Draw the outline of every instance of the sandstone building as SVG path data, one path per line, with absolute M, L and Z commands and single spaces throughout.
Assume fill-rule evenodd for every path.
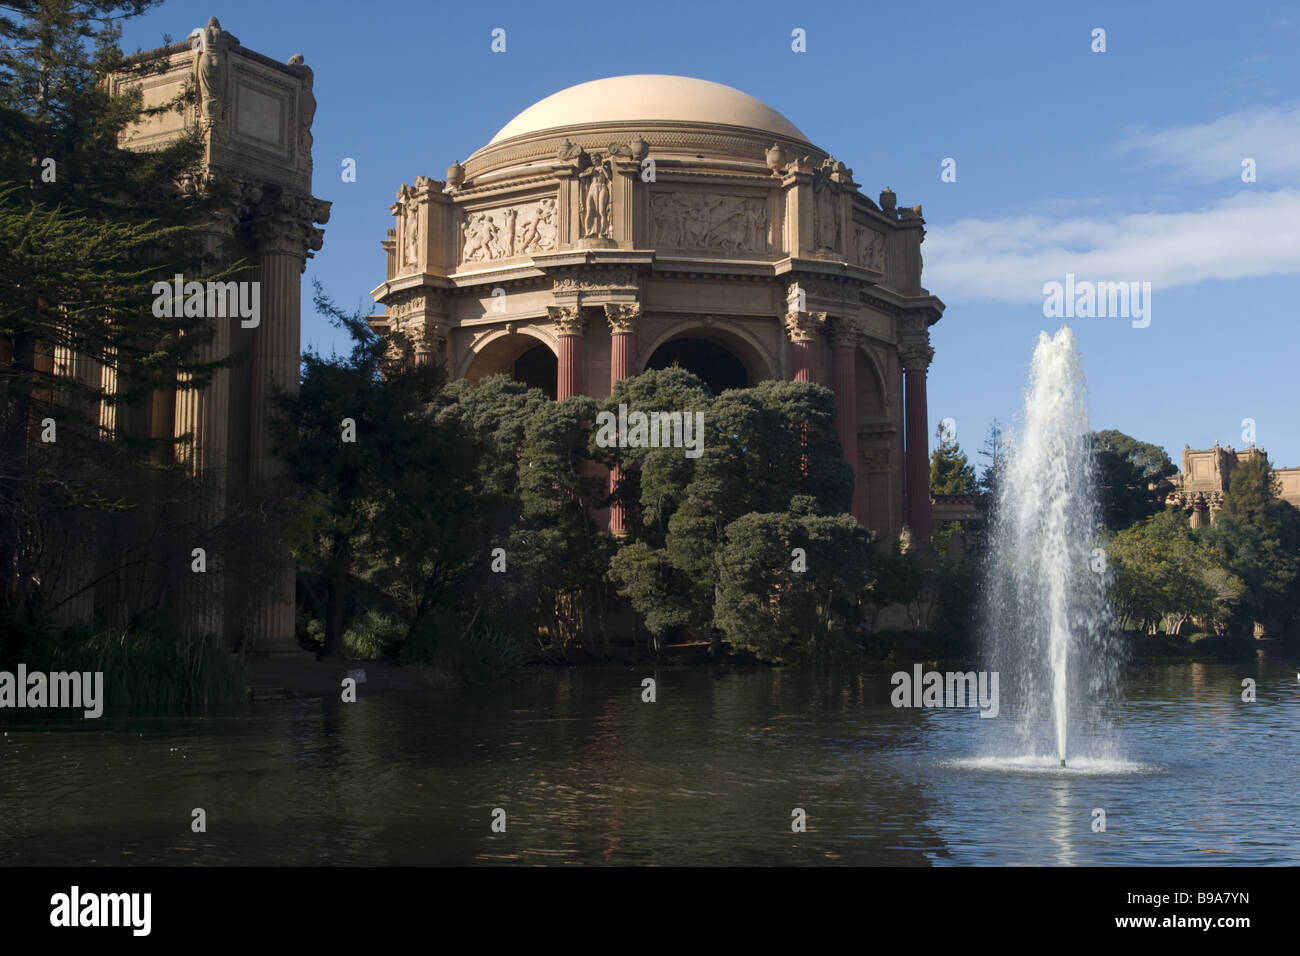
M 922 208 L 900 208 L 888 188 L 875 201 L 860 192 L 851 169 L 814 144 L 782 114 L 752 97 L 718 83 L 678 76 L 638 75 L 594 80 L 551 95 L 519 114 L 473 155 L 451 164 L 443 181 L 421 176 L 398 190 L 388 237 L 386 279 L 372 294 L 386 311 L 370 319 L 411 362 L 445 361 L 451 375 L 472 380 L 503 372 L 555 395 L 607 396 L 618 379 L 676 362 L 700 376 L 714 391 L 779 378 L 819 382 L 835 391 L 840 439 L 856 476 L 853 512 L 865 525 L 892 539 L 907 525 L 922 539 L 931 533 L 926 378 L 933 354 L 928 333 L 945 306 L 922 286 Z M 611 514 L 611 531 L 621 531 L 623 516 Z
M 1218 513 L 1228 492 L 1231 476 L 1238 464 L 1266 452 L 1252 445 L 1239 452 L 1228 446 L 1219 446 L 1217 442 L 1211 449 L 1195 450 L 1186 445 L 1182 453 L 1180 472 L 1169 479 L 1170 486 L 1165 503 L 1190 511 L 1192 526 L 1197 527 L 1210 523 Z M 1300 508 L 1300 468 L 1274 468 L 1273 473 L 1278 481 L 1281 497 Z

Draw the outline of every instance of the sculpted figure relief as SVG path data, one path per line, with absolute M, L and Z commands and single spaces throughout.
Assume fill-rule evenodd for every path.
M 463 262 L 485 261 L 552 250 L 556 247 L 558 235 L 556 201 L 551 197 L 530 204 L 484 213 L 467 213 L 462 228 L 463 241 L 461 258 Z
M 736 252 L 762 252 L 768 249 L 768 208 L 766 200 L 711 193 L 659 192 L 650 198 L 652 245 L 665 248 L 712 248 Z
M 225 62 L 219 51 L 222 29 L 216 17 L 211 17 L 203 32 L 201 52 L 196 62 L 196 76 L 200 97 L 200 113 L 203 121 L 210 126 L 220 122 L 224 114 L 225 88 Z
M 584 181 L 582 205 L 582 238 L 610 237 L 611 202 L 611 189 L 612 175 L 606 161 L 597 161 L 587 172 L 580 174 Z
M 299 141 L 299 149 L 310 163 L 313 140 L 311 129 L 317 107 L 317 101 L 313 93 L 314 73 L 306 64 L 302 54 L 295 54 L 288 61 L 290 65 L 299 67 L 305 81 L 299 96 L 300 129 L 302 134 Z
M 839 212 L 839 195 L 832 183 L 826 170 L 821 168 L 813 180 L 814 204 L 814 232 L 815 246 L 818 250 L 833 251 L 839 248 L 840 217 Z
M 877 271 L 884 271 L 885 245 L 886 238 L 884 234 L 864 226 L 855 226 L 854 237 L 857 260 L 858 264 Z
M 405 219 L 405 263 L 413 266 L 418 263 L 419 235 L 419 224 L 418 207 L 412 205 L 408 207 Z

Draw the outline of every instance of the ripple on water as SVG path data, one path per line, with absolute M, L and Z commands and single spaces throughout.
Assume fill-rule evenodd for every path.
M 940 766 L 959 770 L 1027 775 L 1094 776 L 1109 776 L 1156 773 L 1163 769 L 1156 765 L 1143 762 L 1113 758 L 1080 757 L 1068 759 L 1066 767 L 1062 768 L 1057 757 L 1050 756 L 1025 755 L 1014 757 L 996 756 L 945 760 L 940 762 Z

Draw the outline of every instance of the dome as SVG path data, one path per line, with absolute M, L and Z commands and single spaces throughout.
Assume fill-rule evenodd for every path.
M 807 142 L 807 137 L 781 113 L 752 96 L 722 84 L 684 76 L 642 74 L 612 77 L 581 83 L 546 97 L 517 115 L 494 136 L 489 146 L 508 139 L 549 130 L 591 124 L 654 122 L 684 122 L 749 128 Z

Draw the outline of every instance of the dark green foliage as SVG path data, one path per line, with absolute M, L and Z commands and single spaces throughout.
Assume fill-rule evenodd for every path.
M 324 652 L 329 655 L 339 654 L 354 589 L 353 574 L 387 597 L 409 625 L 420 617 L 471 559 L 479 544 L 473 520 L 464 520 L 474 504 L 474 439 L 455 422 L 436 423 L 436 401 L 446 376 L 433 364 L 406 368 L 389 359 L 384 341 L 359 316 L 346 314 L 333 305 L 316 286 L 316 308 L 350 333 L 354 344 L 349 356 L 326 358 L 310 351 L 304 356 L 302 384 L 298 396 L 281 396 L 280 447 L 300 492 L 290 536 L 299 562 L 318 576 L 326 593 L 318 596 L 317 616 L 324 619 Z M 343 441 L 344 421 L 351 419 L 356 441 Z
M 105 83 L 110 72 L 146 79 L 159 63 L 127 62 L 117 47 L 122 21 L 155 5 L 154 0 L 46 0 L 0 6 L 0 391 L 0 632 L 33 630 L 59 643 L 56 622 L 94 587 L 114 596 L 109 630 L 68 632 L 65 645 L 85 657 L 112 661 L 107 675 L 115 694 L 129 694 L 131 710 L 202 709 L 203 701 L 221 698 L 221 687 L 204 688 L 195 662 L 208 661 L 217 680 L 228 670 L 206 641 L 191 642 L 156 621 L 189 573 L 188 554 L 197 541 L 212 548 L 224 530 L 201 521 L 195 505 L 207 491 L 174 464 L 170 439 L 150 439 L 150 420 L 169 411 L 154 394 L 160 389 L 202 387 L 218 364 L 200 359 L 213 328 L 207 318 L 154 316 L 154 284 L 179 272 L 192 281 L 223 277 L 207 266 L 198 224 L 219 197 L 221 182 L 199 189 L 202 147 L 198 134 L 180 137 L 161 149 L 134 151 L 120 147 L 122 132 L 143 115 L 185 108 L 182 99 L 144 111 L 139 91 Z M 44 419 L 53 420 L 58 439 L 48 445 L 38 440 Z
M 1103 524 L 1109 531 L 1118 531 L 1150 517 L 1162 509 L 1164 493 L 1159 488 L 1160 480 L 1174 474 L 1177 470 L 1163 448 L 1136 440 L 1116 430 L 1110 429 L 1093 434 L 1092 439 Z
M 354 619 L 343 633 L 343 653 L 350 660 L 379 660 L 388 657 L 395 651 L 405 634 L 405 628 L 392 616 L 372 607 Z
M 661 638 L 674 628 L 712 637 L 716 652 L 721 629 L 715 615 L 721 581 L 718 557 L 729 525 L 748 514 L 779 516 L 787 513 L 798 496 L 810 514 L 839 515 L 849 510 L 853 477 L 842 455 L 834 425 L 833 395 L 828 389 L 803 383 L 769 381 L 752 388 L 729 390 L 712 400 L 698 379 L 683 370 L 671 368 L 647 373 L 621 382 L 601 409 L 615 412 L 620 402 L 635 410 L 701 412 L 704 417 L 704 446 L 698 458 L 687 458 L 681 448 L 614 449 L 608 460 L 622 463 L 625 473 L 621 494 L 629 506 L 629 534 L 610 563 L 610 576 L 654 635 Z
M 245 698 L 239 660 L 213 637 L 187 637 L 163 618 L 136 621 L 130 628 L 89 625 L 59 630 L 9 630 L 0 644 L 0 667 L 11 670 L 21 660 L 32 671 L 54 672 L 59 671 L 103 672 L 104 678 L 104 717 L 228 713 L 239 711 Z
M 593 654 L 604 652 L 605 583 L 611 541 L 591 515 L 607 498 L 607 484 L 589 454 L 596 402 L 580 396 L 555 404 L 538 391 L 495 375 L 474 387 L 463 381 L 444 386 L 444 370 L 433 366 L 405 367 L 388 358 L 384 341 L 359 316 L 342 313 L 317 290 L 317 307 L 350 332 L 355 346 L 348 357 L 306 355 L 301 394 L 284 400 L 282 442 L 301 496 L 293 527 L 296 552 L 316 585 L 311 616 L 324 620 L 325 651 L 337 653 L 348 624 L 380 612 L 398 623 L 405 661 L 443 664 L 466 648 L 464 643 L 507 628 L 537 636 L 531 647 L 560 653 L 577 643 Z M 356 443 L 340 441 L 340 423 L 347 417 L 355 423 Z
M 1226 622 L 1240 588 L 1237 582 L 1216 573 L 1216 562 L 1202 535 L 1190 527 L 1186 516 L 1176 509 L 1169 509 L 1112 536 L 1105 548 L 1111 571 L 1111 599 L 1118 619 L 1145 632 L 1153 631 L 1163 619 L 1175 634 L 1189 618 Z
M 750 513 L 729 524 L 715 558 L 719 574 L 713 620 L 735 649 L 752 651 L 759 659 L 775 661 L 809 658 L 858 649 L 846 633 L 844 615 L 849 607 L 856 608 L 871 577 L 871 534 L 850 515 L 823 516 L 815 513 L 815 499 L 800 495 L 792 501 L 788 512 L 777 514 Z
M 1279 636 L 1300 623 L 1300 511 L 1278 496 L 1277 483 L 1268 460 L 1263 454 L 1257 454 L 1242 462 L 1233 470 L 1224 504 L 1206 535 L 1223 568 L 1245 584 L 1241 604 L 1242 618 L 1260 622 L 1271 635 Z
M 466 684 L 480 685 L 515 679 L 521 674 L 530 656 L 525 644 L 507 632 L 485 624 L 480 624 L 455 639 L 443 642 L 433 660 L 441 669 L 456 675 Z

